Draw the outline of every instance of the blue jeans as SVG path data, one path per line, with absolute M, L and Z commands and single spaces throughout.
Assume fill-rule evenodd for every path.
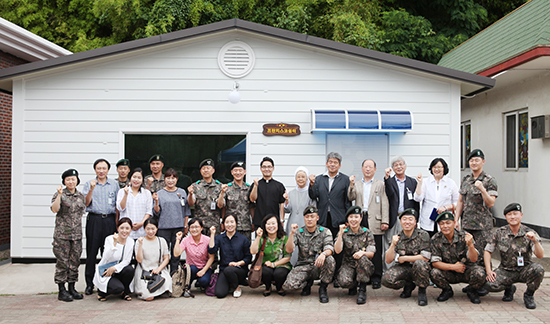
M 211 268 L 208 269 L 205 274 L 201 277 L 197 277 L 197 273 L 203 269 L 200 269 L 194 265 L 190 265 L 191 273 L 191 275 L 190 286 L 195 279 L 196 279 L 198 284 L 199 285 L 204 288 L 208 287 L 210 283 L 211 276 L 213 272 Z

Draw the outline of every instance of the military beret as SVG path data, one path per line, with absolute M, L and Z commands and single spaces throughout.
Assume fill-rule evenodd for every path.
M 156 154 L 152 156 L 151 157 L 149 160 L 149 164 L 153 162 L 154 161 L 159 161 L 163 163 L 164 163 L 164 158 L 163 156 L 159 154 Z
M 346 219 L 349 215 L 353 214 L 357 214 L 362 215 L 362 208 L 358 206 L 352 206 L 347 210 L 346 215 Z
M 101 162 L 105 162 L 107 165 L 109 170 L 111 165 L 106 159 L 102 158 L 100 158 L 96 160 L 93 165 L 93 166 L 95 170 L 96 165 Z
M 69 169 L 65 171 L 64 171 L 62 175 L 61 176 L 62 180 L 62 184 L 66 184 L 64 182 L 65 178 L 69 177 L 70 176 L 76 176 L 77 178 L 77 185 L 81 184 L 80 183 L 80 180 L 78 175 L 79 175 L 77 170 L 75 169 Z
M 468 156 L 468 162 L 471 158 L 475 157 L 479 157 L 483 159 L 485 158 L 484 153 L 479 149 L 474 149 L 473 152 L 472 150 Z
M 240 168 L 238 167 L 245 169 L 246 171 L 246 166 L 244 162 L 240 161 L 236 161 L 238 162 L 235 162 L 231 165 L 230 170 L 231 171 L 235 168 Z
M 453 220 L 454 222 L 455 218 L 454 215 L 450 212 L 446 211 L 448 212 L 444 212 L 440 214 L 439 214 L 435 221 L 437 223 L 444 220 Z
M 206 159 L 200 162 L 199 166 L 199 170 L 204 166 L 210 166 L 214 167 L 214 162 L 213 160 L 208 158 L 209 159 Z
M 308 214 L 315 213 L 319 212 L 318 211 L 318 210 L 315 206 L 311 205 L 306 207 L 303 213 L 304 216 Z
M 127 159 L 121 159 L 116 163 L 116 167 L 121 166 L 119 165 L 128 166 L 129 168 L 130 164 L 130 161 Z
M 402 216 L 406 215 L 410 215 L 414 216 L 417 221 L 419 217 L 419 216 L 417 212 L 414 208 L 410 208 L 406 209 L 398 215 L 398 217 L 400 220 Z
M 505 215 L 512 211 L 517 211 L 515 210 L 522 212 L 522 206 L 518 203 L 511 203 L 505 207 L 504 211 L 504 215 Z

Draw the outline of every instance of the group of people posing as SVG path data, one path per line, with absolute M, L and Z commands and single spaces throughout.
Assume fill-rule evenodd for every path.
M 203 289 L 214 288 L 214 295 L 222 299 L 232 291 L 233 297 L 241 297 L 241 285 L 246 285 L 252 256 L 263 252 L 262 279 L 265 297 L 271 295 L 273 283 L 277 294 L 284 296 L 287 291 L 301 289 L 301 296 L 309 296 L 314 280 L 320 280 L 319 299 L 323 304 L 329 301 L 327 287 L 332 282 L 334 286 L 349 289 L 349 295 L 356 295 L 358 305 L 367 303 L 366 285 L 378 290 L 382 285 L 392 289 L 403 289 L 400 298 L 409 298 L 418 285 L 418 305 L 427 306 L 426 288 L 432 283 L 442 291 L 437 301 L 445 301 L 454 295 L 451 284 L 462 282 L 470 284 L 463 289 L 472 303 L 480 303 L 480 297 L 492 292 L 504 290 L 504 302 L 513 300 L 516 282 L 527 283 L 524 300 L 526 308 L 536 308 L 533 296 L 544 276 L 544 268 L 531 260 L 533 254 L 541 259 L 544 253 L 537 233 L 521 224 L 522 209 L 519 203 L 509 204 L 503 212 L 508 224 L 494 231 L 492 209 L 498 196 L 496 180 L 482 170 L 486 159 L 481 150 L 473 150 L 468 157 L 471 173 L 463 178 L 459 188 L 448 176 L 449 168 L 445 160 L 436 157 L 429 166 L 430 175 L 426 178 L 421 174 L 413 178 L 405 174 L 407 166 L 403 157 L 395 157 L 384 173 L 384 181 L 375 179 L 376 162 L 370 159 L 362 162 L 362 179 L 340 173 L 342 156 L 334 151 L 327 155 L 325 173 L 315 176 L 302 166 L 295 171 L 296 187 L 288 193 L 282 183 L 273 179 L 274 161 L 266 156 L 260 163 L 261 179 L 255 178 L 251 185 L 245 183 L 246 167 L 244 162 L 234 162 L 229 170 L 234 180 L 224 185 L 213 178 L 215 171 L 214 160 L 207 159 L 198 164 L 202 179 L 185 189 L 177 188 L 178 174 L 172 167 L 163 172 L 165 159 L 159 154 L 152 156 L 149 162 L 152 174 L 145 177 L 140 167 L 130 171 L 130 161 L 123 159 L 116 164 L 119 177 L 115 180 L 107 177 L 111 164 L 103 158 L 94 162 L 95 178 L 85 183 L 82 194 L 76 188 L 80 182 L 77 170 L 69 169 L 62 174 L 62 184 L 52 198 L 52 212 L 57 213 L 53 247 L 57 259 L 55 281 L 59 286 L 58 299 L 68 301 L 84 297 L 74 289 L 82 247 L 81 216 L 87 211 L 86 236 L 86 295 L 91 295 L 96 286 L 99 300 L 104 302 L 110 294 L 130 301 L 132 292 L 145 301 L 172 292 L 171 275 L 177 270 L 182 253 L 196 287 Z M 491 254 L 498 250 L 502 261 L 498 268 L 492 269 Z M 163 278 L 151 288 L 151 275 Z M 96 257 L 100 249 L 102 260 L 96 265 Z

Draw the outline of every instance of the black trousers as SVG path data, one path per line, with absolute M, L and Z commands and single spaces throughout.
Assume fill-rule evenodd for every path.
M 384 235 L 374 235 L 375 243 L 376 247 L 376 251 L 371 261 L 373 262 L 375 268 L 374 273 L 371 277 L 371 282 L 381 282 L 381 278 L 383 273 L 383 259 L 382 257 L 383 243 L 382 239 Z
M 332 219 L 331 214 L 329 211 L 327 214 L 327 228 L 330 229 L 333 239 L 334 242 L 336 238 L 339 231 L 339 225 L 335 229 L 332 224 Z M 336 278 L 336 274 L 337 274 L 342 264 L 343 257 L 343 253 L 337 254 L 334 251 L 333 255 L 336 263 L 334 274 L 334 278 Z
M 216 297 L 221 298 L 226 297 L 229 292 L 230 286 L 236 288 L 240 284 L 245 284 L 248 271 L 247 267 L 239 267 L 227 266 L 224 270 L 219 272 L 218 279 L 215 288 L 215 293 Z
M 265 286 L 265 290 L 271 290 L 271 285 L 274 280 L 277 291 L 281 291 L 284 283 L 287 277 L 290 270 L 284 267 L 279 267 L 273 268 L 262 265 L 262 281 Z
M 113 295 L 117 295 L 123 293 L 126 295 L 130 294 L 130 290 L 129 286 L 133 279 L 135 270 L 132 265 L 128 265 L 122 269 L 122 271 L 118 273 L 114 273 L 108 283 L 107 290 L 106 292 L 99 291 L 98 294 L 102 296 Z
M 174 246 L 176 242 L 176 233 L 183 232 L 183 228 L 174 228 L 172 229 L 159 229 L 156 234 L 165 239 L 168 245 L 170 252 L 170 259 L 169 266 L 170 266 L 169 270 L 171 274 L 177 270 L 177 267 L 181 257 L 174 257 Z
M 87 287 L 93 287 L 93 279 L 95 271 L 95 266 L 97 262 L 97 254 L 100 249 L 102 255 L 105 239 L 106 237 L 115 233 L 116 229 L 115 218 L 116 214 L 110 214 L 105 217 L 101 215 L 92 213 L 88 213 L 86 227 L 86 254 L 87 252 L 85 271 L 85 278 Z

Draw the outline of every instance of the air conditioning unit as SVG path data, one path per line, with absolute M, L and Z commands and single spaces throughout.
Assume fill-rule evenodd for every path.
M 531 137 L 532 139 L 541 138 L 550 138 L 550 115 L 543 115 L 539 116 L 531 117 Z

